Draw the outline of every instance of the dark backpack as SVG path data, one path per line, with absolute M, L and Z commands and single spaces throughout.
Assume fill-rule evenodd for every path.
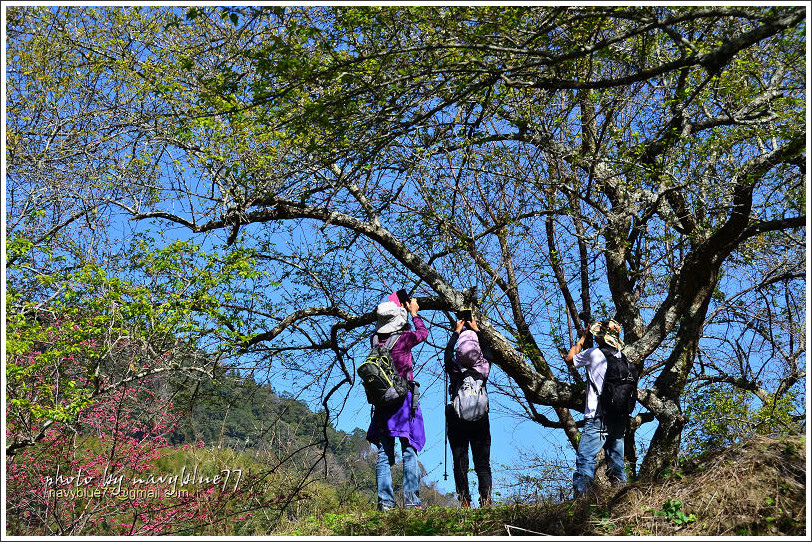
M 636 367 L 628 361 L 625 355 L 621 352 L 620 358 L 616 357 L 615 350 L 604 347 L 600 348 L 607 361 L 607 367 L 604 379 L 603 390 L 599 395 L 599 407 L 604 416 L 616 418 L 629 416 L 633 412 L 637 399 L 638 371 Z
M 409 389 L 409 382 L 397 373 L 391 354 L 391 350 L 400 335 L 392 334 L 385 343 L 375 342 L 365 361 L 357 368 L 357 373 L 361 378 L 368 402 L 374 406 L 382 406 L 391 405 L 405 397 Z

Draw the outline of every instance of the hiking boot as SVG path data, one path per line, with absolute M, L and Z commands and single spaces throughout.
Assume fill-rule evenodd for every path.
M 627 482 L 618 478 L 614 477 L 610 477 L 610 484 L 612 488 L 621 488 L 626 486 Z
M 421 504 L 422 505 L 407 506 L 408 511 L 409 510 L 424 511 L 425 509 L 425 507 Z
M 460 499 L 460 507 L 463 508 L 470 508 L 471 506 L 471 501 L 463 498 L 464 499 Z
M 485 499 L 480 499 L 480 508 L 488 507 L 492 506 L 492 501 L 489 497 Z
M 574 489 L 573 501 L 583 501 L 596 498 L 598 492 L 594 486 L 590 486 L 586 491 L 580 492 Z
M 384 504 L 379 504 L 377 508 L 379 512 L 386 512 L 394 509 L 394 506 L 392 506 Z

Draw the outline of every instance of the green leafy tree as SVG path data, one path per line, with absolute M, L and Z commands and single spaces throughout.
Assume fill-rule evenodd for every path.
M 80 268 L 61 272 L 44 263 L 40 268 L 36 261 L 43 255 L 30 245 L 26 254 L 16 249 L 17 262 L 7 268 L 6 337 L 7 414 L 14 423 L 5 453 L 10 455 L 41 440 L 55 422 L 71 426 L 80 422 L 81 411 L 95 400 L 158 375 L 174 377 L 178 386 L 213 379 L 223 372 L 222 363 L 229 344 L 243 339 L 233 337 L 231 324 L 223 314 L 218 289 L 240 281 L 253 273 L 242 257 L 234 253 L 224 261 L 209 264 L 209 268 L 196 268 L 189 263 L 200 251 L 186 243 L 174 243 L 153 252 L 140 240 L 135 243 L 128 268 L 131 273 L 141 270 L 150 280 L 146 284 L 116 275 L 91 261 L 77 262 Z M 201 348 L 212 335 L 219 349 L 207 352 Z M 164 401 L 171 401 L 173 390 L 169 386 L 162 395 Z M 31 284 L 38 284 L 36 292 L 29 288 Z M 21 245 L 20 237 L 13 244 Z
M 753 395 L 743 390 L 723 384 L 712 384 L 696 388 L 686 395 L 686 404 L 685 413 L 688 420 L 683 447 L 687 456 L 692 457 L 707 451 L 719 450 L 731 445 L 759 435 L 766 435 L 775 437 L 803 433 L 803 425 L 797 418 L 797 399 L 791 392 L 778 399 L 775 395 L 759 396 L 755 400 Z
M 712 378 L 749 392 L 802 399 L 805 362 L 803 327 L 803 229 L 805 225 L 804 39 L 805 11 L 797 6 L 487 7 L 288 8 L 102 9 L 15 8 L 9 12 L 9 179 L 12 187 L 43 178 L 55 189 L 80 177 L 70 201 L 100 201 L 134 219 L 183 228 L 185 235 L 255 250 L 256 292 L 280 285 L 265 299 L 240 290 L 228 303 L 247 367 L 293 382 L 323 403 L 328 418 L 344 406 L 375 304 L 397 284 L 417 293 L 423 310 L 435 311 L 433 329 L 446 324 L 451 311 L 472 304 L 507 380 L 501 383 L 535 421 L 561 431 L 575 447 L 586 384 L 561 356 L 581 328 L 578 311 L 617 318 L 623 325 L 627 356 L 642 369 L 641 410 L 630 423 L 629 441 L 644 422 L 657 424 L 639 474 L 651 477 L 675 461 L 686 421 L 681 405 L 689 383 Z

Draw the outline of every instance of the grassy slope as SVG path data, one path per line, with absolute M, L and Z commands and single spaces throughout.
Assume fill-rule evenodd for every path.
M 580 500 L 555 503 L 514 504 L 474 510 L 433 507 L 421 512 L 397 510 L 386 513 L 360 512 L 345 514 L 326 513 L 289 526 L 281 535 L 388 535 L 493 536 L 546 534 L 551 535 L 682 535 L 705 536 L 728 535 L 773 535 L 806 536 L 806 441 L 802 436 L 778 439 L 761 438 L 706 455 L 668 478 L 654 483 L 631 484 L 623 489 L 602 491 Z

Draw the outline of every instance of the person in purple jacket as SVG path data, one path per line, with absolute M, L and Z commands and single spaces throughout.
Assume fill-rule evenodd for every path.
M 420 479 L 417 454 L 425 445 L 425 432 L 422 412 L 417 401 L 413 404 L 416 390 L 410 389 L 402 402 L 390 407 L 375 407 L 367 435 L 367 440 L 378 447 L 376 476 L 379 510 L 386 511 L 395 507 L 391 468 L 395 462 L 395 437 L 400 440 L 403 463 L 403 488 L 405 507 L 422 509 L 419 493 Z M 428 331 L 423 321 L 418 315 L 419 305 L 413 297 L 403 307 L 396 301 L 386 301 L 378 305 L 376 330 L 371 339 L 372 344 L 385 341 L 395 332 L 398 336 L 391 350 L 391 356 L 399 375 L 413 382 L 413 365 L 412 348 L 427 338 Z M 412 318 L 414 330 L 410 329 L 407 317 L 407 309 Z
M 480 496 L 480 507 L 491 506 L 492 476 L 490 461 L 491 436 L 488 414 L 476 421 L 466 421 L 459 418 L 450 403 L 446 407 L 446 418 L 448 433 L 448 439 L 452 453 L 455 488 L 462 508 L 470 508 L 472 499 L 470 494 L 468 478 L 469 460 L 468 449 L 470 445 Z M 491 368 L 492 351 L 482 337 L 476 320 L 472 317 L 469 321 L 458 321 L 444 352 L 444 368 L 450 379 L 449 394 L 453 398 L 462 383 L 464 376 L 470 372 L 474 372 L 477 379 L 487 380 Z

